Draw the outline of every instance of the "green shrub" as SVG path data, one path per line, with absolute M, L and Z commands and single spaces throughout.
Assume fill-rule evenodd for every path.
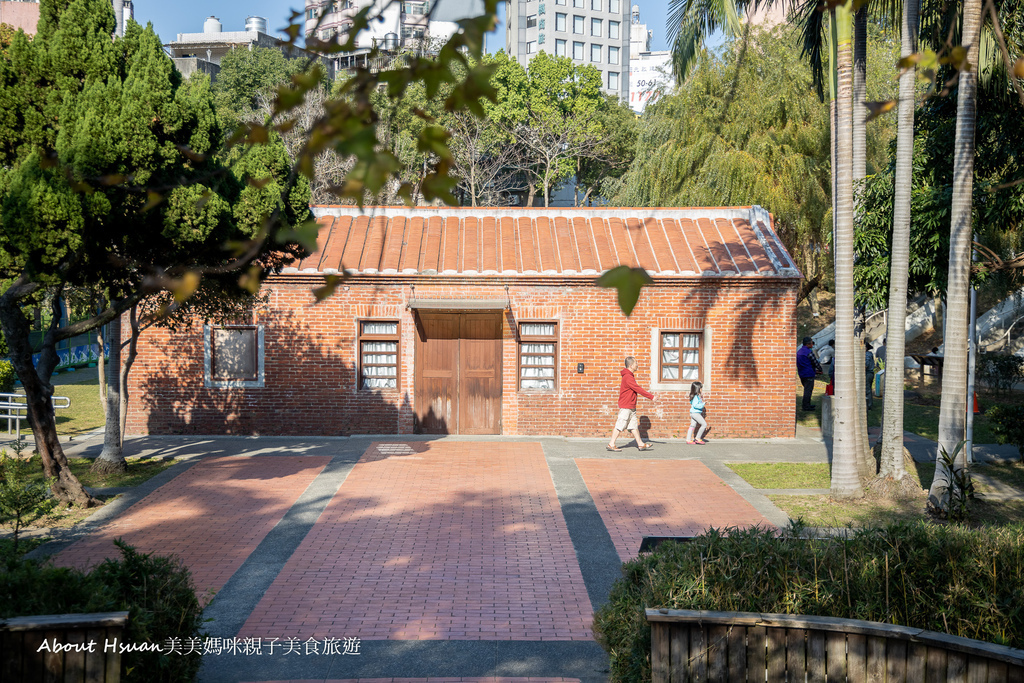
M 624 577 L 615 584 L 608 603 L 595 614 L 594 635 L 610 655 L 613 681 L 650 681 L 650 628 L 644 616 L 645 608 L 693 609 L 813 615 L 870 620 L 938 631 L 1021 648 L 1024 641 L 1024 526 L 972 529 L 921 523 L 851 531 L 849 537 L 805 540 L 760 529 L 711 531 L 687 544 L 665 543 L 654 552 L 622 565 Z
M 0 575 L 0 618 L 47 614 L 104 612 L 128 610 L 130 614 L 124 635 L 124 642 L 158 644 L 166 650 L 168 638 L 178 638 L 185 644 L 189 638 L 202 638 L 202 609 L 197 599 L 189 570 L 176 559 L 142 554 L 120 541 L 114 541 L 122 553 L 120 558 L 106 560 L 89 573 L 11 557 Z M 193 681 L 202 661 L 198 652 L 187 655 L 153 652 L 132 652 L 122 655 L 122 680 L 126 683 L 184 683 Z
M 15 371 L 11 362 L 6 360 L 0 360 L 0 393 L 13 393 L 16 380 L 17 379 Z
M 1010 444 L 1017 447 L 1022 461 L 1024 461 L 1024 405 L 1001 405 L 994 406 L 987 411 L 985 416 L 989 418 L 991 428 L 1000 444 Z
M 976 368 L 977 379 L 997 393 L 1007 394 L 1018 383 L 1024 380 L 1024 358 L 1014 355 L 991 353 L 983 353 L 978 356 Z

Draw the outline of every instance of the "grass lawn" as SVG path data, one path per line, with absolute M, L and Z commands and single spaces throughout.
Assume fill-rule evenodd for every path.
M 753 486 L 759 489 L 822 489 L 830 487 L 830 466 L 826 463 L 732 463 L 726 465 Z
M 71 403 L 70 408 L 55 410 L 57 431 L 60 436 L 75 436 L 104 427 L 104 409 L 99 397 L 98 380 L 95 378 L 75 383 L 61 383 L 75 380 L 74 373 L 66 373 L 54 377 L 54 395 L 68 397 Z M 28 427 L 28 423 L 26 419 L 22 423 L 22 435 L 31 435 L 32 430 Z M 25 393 L 19 387 L 17 393 Z
M 129 487 L 138 485 L 163 471 L 175 463 L 175 460 L 145 460 L 137 458 L 127 458 L 128 466 L 128 471 L 124 473 L 114 473 L 102 476 L 89 472 L 94 460 L 90 458 L 69 458 L 68 460 L 73 474 L 81 481 L 84 486 L 97 488 L 116 487 Z M 29 481 L 43 481 L 43 474 L 40 456 L 33 456 L 30 461 L 30 473 L 28 477 Z

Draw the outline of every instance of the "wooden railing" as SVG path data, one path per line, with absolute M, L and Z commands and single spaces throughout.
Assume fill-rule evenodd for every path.
M 645 611 L 652 630 L 652 683 L 686 683 L 815 681 L 860 683 L 866 681 L 895 683 L 930 682 L 997 683 L 1024 682 L 1024 650 L 903 626 L 847 619 L 793 615 L 653 609 Z
M 12 618 L 0 622 L 0 683 L 33 683 L 47 681 L 78 681 L 84 683 L 119 683 L 120 677 L 123 633 L 129 612 L 32 616 Z

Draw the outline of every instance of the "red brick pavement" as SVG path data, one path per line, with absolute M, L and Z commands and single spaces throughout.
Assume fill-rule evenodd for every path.
M 178 555 L 191 570 L 198 595 L 221 588 L 283 516 L 329 461 L 328 457 L 272 456 L 210 458 L 195 465 L 131 506 L 124 514 L 55 556 L 55 564 L 85 569 L 119 553 L 112 542 L 119 537 L 141 552 Z
M 541 446 L 535 443 L 440 442 L 380 444 L 369 448 L 244 625 L 239 637 L 358 637 L 362 639 L 543 640 L 589 640 L 592 609 Z
M 669 461 L 607 459 L 577 459 L 576 463 L 622 560 L 636 557 L 643 536 L 671 536 L 696 535 L 710 527 L 720 528 L 771 524 L 745 500 L 702 463 L 694 460 Z

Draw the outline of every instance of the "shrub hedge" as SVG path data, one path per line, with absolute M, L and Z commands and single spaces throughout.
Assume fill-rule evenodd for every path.
M 128 610 L 130 614 L 124 636 L 125 643 L 158 643 L 166 650 L 168 638 L 180 638 L 183 644 L 189 638 L 202 638 L 202 609 L 197 599 L 189 570 L 176 559 L 139 553 L 125 543 L 114 541 L 122 553 L 120 558 L 106 560 L 89 573 L 9 556 L 0 571 L 0 618 L 49 614 L 105 612 Z M 193 681 L 201 663 L 201 656 L 195 653 L 187 655 L 155 652 L 133 652 L 122 655 L 122 680 L 126 683 L 184 683 Z
M 11 362 L 6 360 L 0 360 L 0 393 L 13 393 L 16 380 L 16 373 Z
M 650 681 L 650 629 L 643 612 L 647 608 L 694 609 L 831 616 L 906 625 L 1016 647 L 1024 647 L 1024 526 L 972 529 L 955 526 L 937 526 L 922 522 L 851 531 L 847 538 L 799 539 L 799 526 L 782 535 L 763 529 L 710 531 L 687 544 L 670 543 L 623 565 L 623 578 L 615 583 L 608 603 L 595 614 L 595 636 L 611 657 L 612 681 Z

